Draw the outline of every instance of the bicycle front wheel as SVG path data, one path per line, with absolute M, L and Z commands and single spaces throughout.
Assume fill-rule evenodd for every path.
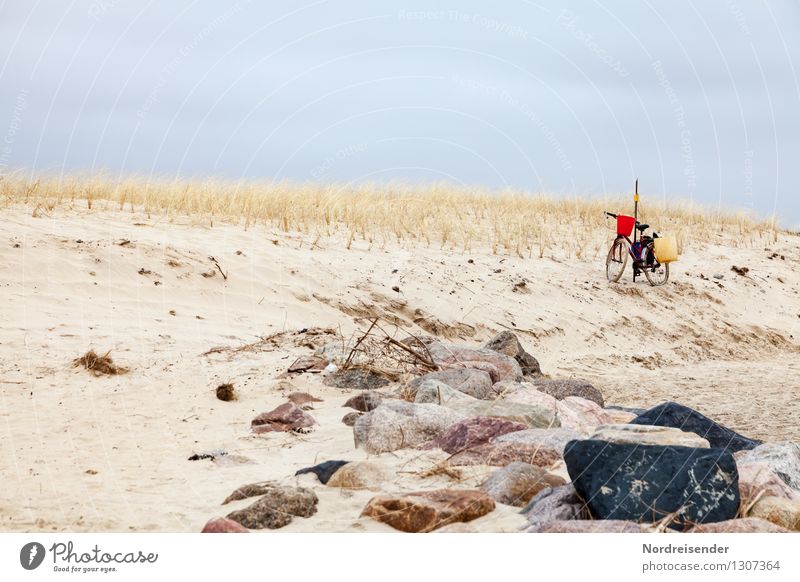
M 614 241 L 608 255 L 606 265 L 606 274 L 609 282 L 618 282 L 624 272 L 628 258 L 628 248 L 624 239 L 619 238 Z
M 651 286 L 660 286 L 666 284 L 669 278 L 669 263 L 659 264 L 655 256 L 653 245 L 648 245 L 645 249 L 643 255 L 643 262 L 644 264 L 642 268 L 647 279 Z

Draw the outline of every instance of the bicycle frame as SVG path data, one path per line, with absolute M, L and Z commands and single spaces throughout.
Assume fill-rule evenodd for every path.
M 615 240 L 624 239 L 628 244 L 628 252 L 630 257 L 636 262 L 641 261 L 641 249 L 638 256 L 634 253 L 635 245 L 636 241 L 632 241 L 629 237 L 624 235 L 618 234 Z
M 632 241 L 629 236 L 618 234 L 612 244 L 614 244 L 621 239 L 626 240 L 628 253 L 633 261 L 632 269 L 633 273 L 633 281 L 635 282 L 640 270 L 651 268 L 655 269 L 661 265 L 654 256 L 654 262 L 652 265 L 644 265 L 643 262 L 642 255 L 646 247 L 642 244 L 641 239 L 638 241 Z M 638 250 L 638 254 L 637 256 L 636 244 L 637 242 L 642 246 Z M 651 241 L 648 246 L 652 244 Z

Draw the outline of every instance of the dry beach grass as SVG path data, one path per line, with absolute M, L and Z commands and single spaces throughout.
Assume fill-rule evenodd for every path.
M 32 207 L 35 214 L 61 208 L 96 210 L 124 210 L 171 216 L 189 216 L 199 221 L 242 224 L 246 228 L 262 224 L 282 232 L 299 232 L 314 237 L 315 242 L 344 234 L 349 249 L 357 238 L 382 249 L 392 242 L 414 241 L 444 249 L 465 252 L 488 245 L 495 253 L 510 253 L 522 257 L 541 257 L 550 252 L 562 252 L 580 259 L 606 251 L 596 234 L 608 228 L 603 210 L 629 212 L 630 202 L 627 196 L 596 198 L 559 198 L 510 190 L 496 192 L 438 184 L 419 186 L 404 184 L 322 185 L 312 184 L 171 180 L 132 178 L 114 181 L 103 176 L 87 177 L 74 176 L 44 177 L 31 180 L 12 175 L 0 176 L 0 204 L 24 203 Z M 654 197 L 642 205 L 641 221 L 650 221 L 677 237 L 681 252 L 688 241 L 698 239 L 747 247 L 774 239 L 779 231 L 774 220 L 758 220 L 746 214 L 706 208 L 686 202 L 667 202 Z
M 434 335 L 475 346 L 503 329 L 513 329 L 549 375 L 585 378 L 601 389 L 608 404 L 648 407 L 665 400 L 678 400 L 747 435 L 772 440 L 800 439 L 798 395 L 800 314 L 800 237 L 764 221 L 680 205 L 660 205 L 643 196 L 644 220 L 681 238 L 684 248 L 669 285 L 658 289 L 630 279 L 630 271 L 617 286 L 606 283 L 602 260 L 614 230 L 601 211 L 629 208 L 628 200 L 562 200 L 431 186 L 414 190 L 407 186 L 360 187 L 125 181 L 74 178 L 27 181 L 6 175 L 0 182 L 0 283 L 5 301 L 0 304 L 0 420 L 5 428 L 0 466 L 7 477 L 0 495 L 1 530 L 86 531 L 198 531 L 229 493 L 242 484 L 271 480 L 313 486 L 321 501 L 313 518 L 297 519 L 281 531 L 388 531 L 388 526 L 358 516 L 373 492 L 326 489 L 309 476 L 293 477 L 295 470 L 329 459 L 373 460 L 393 475 L 386 491 L 477 486 L 486 475 L 474 467 L 449 468 L 443 451 L 402 450 L 377 457 L 353 447 L 353 430 L 341 423 L 351 391 L 323 385 L 319 373 L 279 378 L 296 360 L 338 337 L 359 337 L 376 315 L 418 335 Z M 310 403 L 317 426 L 309 433 L 250 434 L 249 421 L 301 391 L 323 400 Z M 471 524 L 481 531 L 515 531 L 524 521 L 513 507 L 500 507 Z M 97 375 L 72 363 L 89 349 L 114 356 L 113 365 L 129 369 L 126 374 Z M 186 461 L 191 454 L 227 450 L 229 461 Z M 218 400 L 216 387 L 235 384 L 236 399 Z

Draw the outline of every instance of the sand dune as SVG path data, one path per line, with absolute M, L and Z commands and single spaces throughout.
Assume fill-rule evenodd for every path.
M 298 330 L 329 327 L 346 336 L 363 327 L 358 318 L 377 315 L 413 331 L 471 343 L 482 342 L 503 329 L 513 329 L 549 375 L 586 378 L 602 390 L 609 404 L 648 407 L 665 400 L 680 401 L 749 436 L 773 440 L 800 440 L 800 343 L 800 236 L 785 233 L 747 245 L 692 243 L 673 267 L 672 282 L 661 289 L 630 280 L 630 271 L 619 285 L 606 283 L 601 256 L 576 257 L 556 246 L 539 259 L 492 253 L 490 248 L 458 252 L 419 243 L 391 243 L 373 247 L 366 241 L 275 232 L 267 228 L 217 224 L 201 227 L 188 221 L 128 212 L 53 210 L 36 218 L 22 205 L 3 209 L 0 248 L 0 372 L 3 488 L 0 492 L 1 530 L 199 531 L 206 519 L 227 512 L 218 505 L 239 484 L 268 479 L 313 486 L 320 497 L 320 512 L 311 519 L 295 519 L 287 531 L 385 531 L 389 527 L 358 517 L 371 492 L 344 492 L 319 486 L 313 476 L 292 477 L 295 470 L 327 459 L 367 459 L 367 453 L 354 449 L 352 430 L 341 423 L 349 393 L 323 386 L 318 374 L 278 379 L 290 363 L 324 339 Z M 311 410 L 320 427 L 308 434 L 249 434 L 250 418 L 283 402 L 285 394 L 297 388 L 324 399 Z M 389 491 L 451 484 L 447 474 L 423 478 L 419 474 L 447 456 L 440 451 L 403 450 L 376 460 L 394 469 Z M 70 363 L 91 347 L 131 370 L 120 376 L 95 377 Z M 501 507 L 473 524 L 485 531 L 515 531 L 524 520 L 511 507 Z M 224 467 L 209 461 L 186 461 L 191 454 L 218 448 L 251 461 Z M 223 403 L 214 396 L 216 385 L 234 382 L 240 399 Z M 466 471 L 462 484 L 476 485 L 485 474 Z M 734 265 L 750 268 L 744 277 L 730 270 Z

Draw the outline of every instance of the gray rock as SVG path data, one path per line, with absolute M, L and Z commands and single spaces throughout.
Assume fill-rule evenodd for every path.
M 427 381 L 422 383 L 418 389 L 415 401 L 419 403 L 433 403 L 453 409 L 469 417 L 476 417 L 480 416 L 500 418 L 523 423 L 533 427 L 560 427 L 559 419 L 555 415 L 555 411 L 542 406 L 499 400 L 491 401 L 479 400 L 453 389 L 446 385 L 435 381 Z
M 443 369 L 456 368 L 468 368 L 482 370 L 489 374 L 493 383 L 501 381 L 520 381 L 523 377 L 521 367 L 514 358 L 501 353 L 483 348 L 479 349 L 468 348 L 445 344 L 434 341 L 428 347 L 431 355 L 436 363 Z
M 773 470 L 784 482 L 795 490 L 800 492 L 800 444 L 792 442 L 784 442 L 780 443 L 765 443 L 745 452 L 736 453 L 737 462 L 763 462 Z
M 545 469 L 523 462 L 512 462 L 491 474 L 481 486 L 495 501 L 503 504 L 521 507 L 525 506 L 533 496 L 546 488 L 558 487 L 565 484 L 565 480 L 559 476 L 548 473 Z
M 344 415 L 342 419 L 342 423 L 350 427 L 354 426 L 356 422 L 360 417 L 365 414 L 361 412 L 351 412 Z
M 748 505 L 760 496 L 766 496 L 783 497 L 787 499 L 800 499 L 800 492 L 793 489 L 778 476 L 767 463 L 760 461 L 747 461 L 737 460 L 736 464 L 739 475 L 739 484 L 740 496 L 743 506 Z
M 532 498 L 528 504 L 521 512 L 527 519 L 531 527 L 530 531 L 534 531 L 549 522 L 565 520 L 586 520 L 591 518 L 588 508 L 570 483 L 558 487 L 545 489 Z
M 469 395 L 457 390 L 442 382 L 436 380 L 429 379 L 418 384 L 415 396 L 415 402 L 420 403 L 433 403 L 445 406 L 451 403 L 462 402 L 473 402 L 479 400 Z
M 424 382 L 430 380 L 434 380 L 445 384 L 454 389 L 469 395 L 478 399 L 484 399 L 489 398 L 493 395 L 491 378 L 487 372 L 482 370 L 466 368 L 453 368 L 429 373 L 415 379 L 408 385 L 414 395 L 419 386 Z
M 484 347 L 484 348 L 498 352 L 514 358 L 520 366 L 524 376 L 537 376 L 541 375 L 541 371 L 539 363 L 536 358 L 525 351 L 516 335 L 510 331 L 503 331 L 490 340 Z
M 368 412 L 378 407 L 382 403 L 385 398 L 385 396 L 378 392 L 368 390 L 352 397 L 345 402 L 344 406 L 349 407 L 362 412 Z
M 669 445 L 703 448 L 710 448 L 707 440 L 693 433 L 683 431 L 677 428 L 631 424 L 611 424 L 598 426 L 589 438 L 618 444 Z
M 402 401 L 387 401 L 375 409 L 359 418 L 354 425 L 354 437 L 356 446 L 364 448 L 370 453 L 377 454 L 420 445 L 434 439 L 449 426 L 465 418 L 463 414 L 449 408 L 433 404 L 410 403 Z
M 572 429 L 563 427 L 550 429 L 536 428 L 513 432 L 494 437 L 491 441 L 496 443 L 505 442 L 514 442 L 527 443 L 555 449 L 562 454 L 568 441 L 582 438 L 579 432 Z
M 532 381 L 534 385 L 537 389 L 550 395 L 559 400 L 563 400 L 568 397 L 573 396 L 583 398 L 594 402 L 602 408 L 604 405 L 604 399 L 601 391 L 587 381 L 578 379 L 549 379 L 539 378 Z
M 580 397 L 570 396 L 562 400 L 557 401 L 558 414 L 562 426 L 572 428 L 583 433 L 590 433 L 597 427 L 606 424 L 611 424 L 612 420 L 611 416 L 595 402 Z
M 309 517 L 315 514 L 317 510 L 318 498 L 312 490 L 301 487 L 283 486 L 275 484 L 269 491 L 249 506 L 241 510 L 233 511 L 227 515 L 227 519 L 233 520 L 248 529 L 277 529 L 289 524 L 294 516 Z

